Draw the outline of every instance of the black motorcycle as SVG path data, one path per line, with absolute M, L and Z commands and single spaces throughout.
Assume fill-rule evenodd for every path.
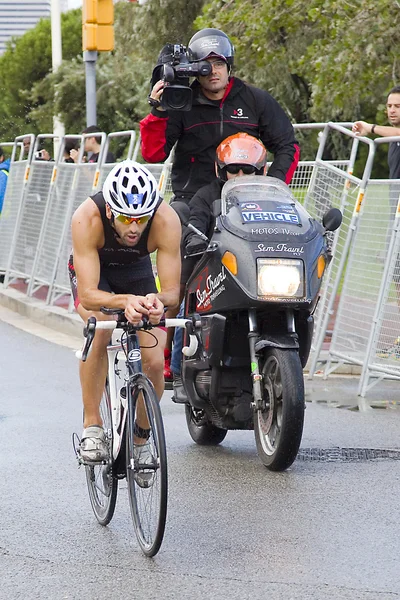
M 310 352 L 313 329 L 313 314 L 317 304 L 323 275 L 331 257 L 326 232 L 336 230 L 341 225 L 342 216 L 339 210 L 332 208 L 325 214 L 322 225 L 313 219 L 295 198 L 286 184 L 273 177 L 244 176 L 227 182 L 222 189 L 222 198 L 212 204 L 215 223 L 207 249 L 201 256 L 187 284 L 185 296 L 185 316 L 191 319 L 199 344 L 196 354 L 191 357 L 183 356 L 182 377 L 188 400 L 185 406 L 188 429 L 193 440 L 201 445 L 216 445 L 222 442 L 229 429 L 254 430 L 258 453 L 263 464 L 272 471 L 286 470 L 296 458 L 302 437 L 305 405 L 303 370 Z

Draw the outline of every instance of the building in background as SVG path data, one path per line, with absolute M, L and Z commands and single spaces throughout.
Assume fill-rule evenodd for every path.
M 6 44 L 13 36 L 20 36 L 30 29 L 34 27 L 41 18 L 49 18 L 51 14 L 51 0 L 0 0 L 0 55 L 4 52 Z M 61 10 L 64 11 L 68 9 L 68 0 L 59 0 L 61 5 Z

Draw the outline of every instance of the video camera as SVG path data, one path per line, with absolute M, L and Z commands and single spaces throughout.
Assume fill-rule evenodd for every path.
M 191 61 L 188 53 L 186 47 L 181 44 L 166 44 L 160 54 L 157 65 L 153 70 L 152 81 L 152 86 L 160 79 L 164 79 L 164 88 L 161 100 L 161 106 L 166 109 L 188 111 L 192 108 L 192 91 L 189 85 L 189 77 L 206 76 L 212 72 L 212 66 L 206 61 L 201 61 L 195 62 Z

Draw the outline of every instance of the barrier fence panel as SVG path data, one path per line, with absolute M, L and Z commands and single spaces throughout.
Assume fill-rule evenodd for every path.
M 100 166 L 100 177 L 99 188 L 101 188 L 107 176 L 115 165 L 118 162 L 110 163 L 105 162 L 105 161 L 111 142 L 123 138 L 127 138 L 126 143 L 127 144 L 126 148 L 125 155 L 119 159 L 119 161 L 123 160 L 132 159 L 133 154 L 135 150 L 135 146 L 136 132 L 133 130 L 129 130 L 127 131 L 123 131 L 110 133 L 107 137 L 105 145 L 104 152 Z
M 17 226 L 14 231 L 5 281 L 6 286 L 10 279 L 18 277 L 29 281 L 31 277 L 42 226 L 51 192 L 55 162 L 41 159 L 37 157 L 37 150 L 44 138 L 50 138 L 54 140 L 57 136 L 50 134 L 37 135 L 34 145 L 30 168 L 29 176 L 23 199 L 21 203 Z
M 374 142 L 366 138 L 357 138 L 352 132 L 330 122 L 325 129 L 321 141 L 316 160 L 316 164 L 305 203 L 307 210 L 316 218 L 321 219 L 324 213 L 331 207 L 339 208 L 343 215 L 342 225 L 337 231 L 329 235 L 332 251 L 332 259 L 324 278 L 320 301 L 315 314 L 315 329 L 310 358 L 309 377 L 313 376 L 321 359 L 321 353 L 329 322 L 334 313 L 334 307 L 351 246 L 353 242 L 353 235 L 358 226 L 360 211 L 366 187 L 371 170 L 375 151 Z M 351 153 L 354 159 L 355 153 L 353 147 L 365 144 L 368 148 L 367 159 L 364 166 L 362 179 L 355 177 L 349 173 L 345 173 L 336 167 L 323 161 L 321 157 L 331 131 L 338 131 L 354 140 Z
M 59 260 L 60 250 L 60 241 L 63 239 L 66 228 L 66 223 L 70 221 L 69 209 L 71 202 L 71 190 L 74 189 L 74 181 L 77 171 L 77 165 L 63 162 L 57 165 L 55 178 L 48 204 L 48 208 L 43 225 L 40 239 L 37 250 L 35 263 L 32 272 L 32 276 L 27 291 L 28 296 L 33 294 L 42 286 L 51 286 L 53 282 L 55 266 Z
M 315 160 L 300 160 L 294 173 L 291 181 L 289 185 L 297 200 L 303 204 L 305 203 L 315 164 Z M 327 124 L 325 123 L 308 123 L 304 124 L 293 124 L 296 134 L 306 132 L 309 136 L 313 131 L 318 132 L 319 138 Z M 347 159 L 329 160 L 325 162 L 337 167 L 342 170 L 352 172 L 352 168 L 354 163 L 354 158 L 350 155 Z M 336 124 L 345 127 L 351 127 L 352 123 L 346 122 Z M 316 151 L 318 147 L 317 142 Z
M 390 187 L 387 180 L 369 180 L 361 212 L 357 230 L 355 234 L 347 265 L 339 301 L 332 338 L 328 353 L 328 358 L 325 369 L 325 376 L 335 370 L 341 363 L 348 363 L 362 366 L 365 362 L 371 328 L 379 297 L 382 278 L 387 260 L 388 234 L 393 226 L 394 212 L 391 208 Z
M 34 294 L 41 286 L 49 286 L 47 301 L 53 303 L 61 295 L 70 293 L 69 279 L 66 266 L 71 246 L 70 231 L 70 220 L 74 211 L 86 197 L 99 189 L 115 163 L 103 163 L 109 146 L 118 137 L 129 136 L 126 153 L 128 158 L 138 153 L 139 142 L 133 130 L 124 132 L 113 132 L 106 138 L 104 133 L 100 133 L 102 140 L 98 166 L 83 163 L 83 140 L 91 134 L 65 136 L 62 141 L 62 147 L 68 138 L 80 139 L 79 169 L 75 164 L 63 163 L 61 148 L 56 171 L 53 175 L 54 162 L 40 161 L 33 161 L 29 183 L 28 198 L 31 204 L 35 199 L 38 206 L 29 206 L 27 198 L 24 200 L 21 218 L 14 218 L 14 224 L 19 223 L 27 217 L 31 220 L 28 233 L 23 240 L 13 233 L 11 237 L 15 242 L 13 249 L 13 259 L 9 266 L 9 276 L 21 276 L 29 280 L 28 295 Z M 293 176 L 291 187 L 297 198 L 303 203 L 313 172 L 315 161 L 301 161 Z M 161 193 L 167 202 L 173 196 L 171 182 L 171 165 L 173 153 L 164 164 L 146 164 L 158 181 Z M 295 124 L 295 128 L 322 130 L 325 124 Z M 349 169 L 349 159 L 335 161 L 331 163 L 341 170 Z M 6 227 L 6 218 L 3 223 L 0 218 L 0 227 Z
M 3 206 L 2 212 L 0 218 L 0 273 L 5 274 L 5 285 L 8 284 L 7 268 L 8 266 L 14 238 L 14 234 L 19 222 L 19 216 L 28 181 L 30 160 L 33 150 L 33 144 L 34 136 L 30 135 L 32 148 L 28 157 L 24 160 L 19 160 L 21 156 L 20 148 L 23 138 L 29 136 L 20 136 L 15 139 L 12 150 L 11 163 Z
M 367 349 L 360 380 L 358 392 L 363 399 L 370 388 L 385 378 L 400 379 L 400 180 L 386 180 L 381 182 L 372 180 L 370 184 L 373 188 L 380 185 L 384 190 L 384 196 L 379 208 L 383 216 L 383 222 L 390 224 L 380 240 L 380 244 L 377 249 L 374 244 L 373 252 L 383 271 L 375 310 L 373 315 Z M 400 138 L 380 138 L 375 140 L 376 145 L 399 142 Z
M 28 165 L 26 160 L 18 163 L 12 163 L 9 174 L 3 208 L 0 219 L 0 273 L 6 273 L 8 263 L 14 234 L 18 221 L 18 216 L 24 193 L 25 186 L 23 182 L 26 180 L 26 173 Z
M 60 241 L 59 254 L 55 266 L 54 275 L 49 288 L 47 299 L 47 303 L 53 304 L 60 295 L 70 294 L 70 284 L 67 266 L 72 247 L 70 226 L 71 218 L 74 212 L 86 198 L 95 193 L 99 188 L 100 174 L 99 165 L 95 163 L 89 164 L 82 163 L 75 165 L 70 165 L 75 168 L 69 199 L 64 230 Z

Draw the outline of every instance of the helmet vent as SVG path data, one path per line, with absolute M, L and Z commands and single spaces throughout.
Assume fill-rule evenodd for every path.
M 106 202 L 113 210 L 123 214 L 137 217 L 153 214 L 157 204 L 159 196 L 157 187 L 157 183 L 152 174 L 145 166 L 128 159 L 112 169 L 108 175 L 103 185 L 103 194 Z

